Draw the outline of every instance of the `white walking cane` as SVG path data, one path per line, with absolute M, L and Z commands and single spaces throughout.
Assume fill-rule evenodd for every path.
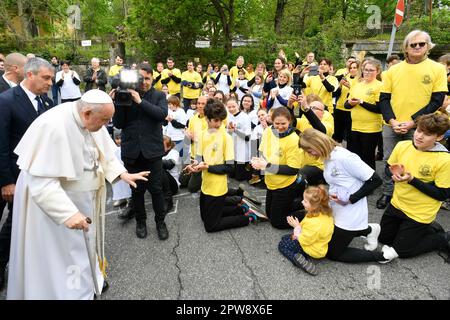
M 90 246 L 89 236 L 87 231 L 83 230 L 83 233 L 86 247 L 89 259 L 89 261 L 92 277 L 94 284 L 94 288 L 95 294 L 97 298 L 101 296 L 101 291 L 99 290 L 96 271 L 96 267 L 95 252 L 93 253 Z M 86 222 L 91 225 L 92 221 L 89 217 L 86 217 Z

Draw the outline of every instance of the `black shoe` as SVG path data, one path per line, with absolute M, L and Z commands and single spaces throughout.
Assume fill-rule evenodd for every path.
M 140 221 L 142 222 L 137 222 L 136 227 L 136 233 L 137 237 L 142 239 L 147 237 L 147 227 L 145 221 Z
M 387 195 L 383 195 L 377 200 L 376 205 L 376 207 L 379 209 L 385 209 L 390 202 L 392 196 Z
M 5 285 L 6 279 L 5 270 L 6 272 L 6 267 L 4 266 L 0 266 L 0 291 L 2 291 Z
M 127 221 L 135 217 L 135 213 L 132 207 L 129 207 L 127 208 L 118 214 L 118 217 L 119 219 Z
M 169 235 L 168 230 L 165 223 L 166 222 L 156 223 L 157 234 L 158 232 L 158 237 L 160 240 L 164 240 L 168 239 Z

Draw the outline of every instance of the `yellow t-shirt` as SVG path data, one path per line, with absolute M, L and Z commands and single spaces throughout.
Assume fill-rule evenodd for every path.
M 446 68 L 441 64 L 433 61 L 428 58 L 417 64 L 410 64 L 404 61 L 390 67 L 386 72 L 383 78 L 383 86 L 380 93 L 387 93 L 391 94 L 391 105 L 397 121 L 403 122 L 412 120 L 411 116 L 428 104 L 432 93 L 439 92 L 447 92 L 447 83 Z
M 335 73 L 335 75 L 336 77 L 342 75 L 346 76 L 349 72 L 350 71 L 346 68 L 340 68 L 342 69 L 338 69 Z
M 234 147 L 232 137 L 226 133 L 226 131 L 222 128 L 211 132 L 207 129 L 202 132 L 199 140 L 198 156 L 203 156 L 203 160 L 209 165 L 223 165 L 225 162 L 232 163 L 234 159 Z M 227 181 L 227 174 L 216 174 L 210 173 L 206 170 L 202 170 L 202 183 L 201 190 L 203 194 L 211 196 L 222 196 L 228 192 Z
M 298 146 L 299 138 L 295 131 L 283 138 L 279 138 L 272 132 L 272 127 L 268 127 L 263 133 L 259 150 L 265 158 L 272 166 L 281 165 L 287 165 L 293 168 L 300 168 L 300 150 Z M 274 174 L 269 172 L 265 171 L 265 182 L 268 189 L 273 190 L 285 188 L 290 185 L 296 180 L 296 176 Z
M 317 259 L 325 257 L 327 253 L 328 249 L 328 243 L 330 242 L 332 235 L 334 231 L 334 220 L 332 215 L 328 215 L 320 213 L 318 216 L 312 217 L 305 216 L 305 217 L 300 223 L 302 230 L 298 239 L 299 242 L 303 250 L 310 256 Z
M 332 92 L 328 92 L 323 84 L 321 79 L 319 75 L 313 76 L 308 77 L 305 81 L 306 88 L 310 89 L 307 93 L 312 93 L 318 95 L 331 113 L 333 112 Z M 336 90 L 339 84 L 337 78 L 331 75 L 327 75 L 326 79 L 334 88 Z
M 179 83 L 177 83 L 171 79 L 170 80 L 167 85 L 168 86 L 169 94 L 174 95 L 180 93 L 181 88 L 181 84 Z M 173 72 L 171 73 L 176 77 L 181 79 L 181 72 L 179 69 L 175 68 L 171 70 L 167 69 L 164 69 L 162 72 L 161 80 L 163 80 L 169 78 L 169 72 Z
M 389 164 L 399 163 L 404 165 L 406 171 L 410 172 L 414 177 L 426 183 L 432 182 L 439 188 L 450 188 L 450 153 L 445 151 L 428 151 L 424 152 L 416 149 L 411 141 L 402 141 L 397 143 L 387 163 Z M 435 220 L 437 213 L 441 207 L 441 202 L 430 197 L 406 182 L 395 183 L 393 197 L 391 201 L 392 205 L 403 212 L 412 219 L 420 223 L 428 224 Z
M 347 79 L 350 84 L 350 88 L 347 87 L 343 85 L 341 87 L 341 94 L 339 98 L 336 103 L 336 109 L 338 109 L 344 111 L 350 112 L 350 110 L 349 109 L 345 109 L 344 105 L 345 103 L 348 99 L 348 95 L 350 91 L 350 89 L 356 85 L 357 82 L 358 84 L 358 80 L 356 77 L 354 78 L 347 77 Z
M 358 104 L 351 109 L 352 126 L 351 130 L 364 133 L 370 133 L 381 132 L 383 120 L 381 114 L 372 112 L 364 108 Z M 380 92 L 382 85 L 381 81 L 375 80 L 370 83 L 360 82 L 358 83 L 350 89 L 349 99 L 354 98 L 362 99 L 363 101 L 371 104 L 375 104 L 379 102 Z
M 326 129 L 326 134 L 331 137 L 333 137 L 332 136 L 334 132 L 334 119 L 330 112 L 329 112 L 325 110 L 323 116 L 321 120 Z M 312 128 L 312 126 L 309 122 L 305 115 L 304 115 L 299 119 L 297 119 L 297 121 L 296 128 L 301 132 L 302 132 L 309 128 Z
M 239 76 L 239 74 L 238 73 L 240 69 L 236 66 L 234 66 L 230 69 L 229 73 L 231 78 L 234 83 Z M 248 77 L 250 76 L 249 75 L 246 69 L 244 68 L 241 69 L 244 70 L 245 74 L 245 79 L 250 80 L 252 79 Z
M 187 81 L 193 83 L 202 83 L 202 79 L 200 75 L 195 71 L 192 72 L 186 71 L 182 73 L 181 78 L 182 82 Z M 183 98 L 190 99 L 195 99 L 199 97 L 201 93 L 201 89 L 200 88 L 196 89 L 190 88 L 186 86 L 183 86 Z
M 155 82 L 153 86 L 156 90 L 161 91 L 162 91 L 162 87 L 161 78 L 156 82 Z M 154 70 L 153 73 L 153 79 L 155 79 L 161 74 L 158 71 Z
M 111 66 L 109 71 L 108 76 L 113 77 L 117 75 L 123 67 L 122 65 L 118 66 L 120 65 L 115 65 Z
M 190 150 L 191 154 L 191 158 L 195 158 L 196 153 L 197 155 L 198 141 L 203 130 L 207 129 L 208 126 L 206 121 L 206 117 L 204 116 L 200 118 L 198 113 L 196 113 L 190 118 L 189 122 L 188 129 L 187 129 L 189 133 L 194 135 L 194 137 L 192 141 L 191 142 L 191 148 Z

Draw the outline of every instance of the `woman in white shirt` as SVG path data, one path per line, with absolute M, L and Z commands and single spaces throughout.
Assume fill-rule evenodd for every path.
M 255 108 L 254 102 L 253 98 L 251 94 L 245 94 L 242 98 L 240 102 L 240 110 L 248 115 L 251 121 L 251 128 L 252 130 L 257 126 L 259 121 L 257 113 L 257 111 Z
M 228 126 L 227 124 L 228 133 L 232 136 L 234 145 L 234 153 L 235 167 L 234 174 L 229 175 L 239 181 L 249 180 L 251 176 L 251 168 L 249 164 L 251 157 L 250 147 L 251 125 L 251 121 L 248 115 L 240 110 L 237 100 L 234 98 L 229 98 L 226 103 L 226 105 L 228 112 Z
M 219 91 L 221 91 L 227 96 L 228 96 L 230 92 L 230 88 L 232 84 L 232 80 L 230 76 L 228 67 L 227 65 L 223 65 L 216 77 L 214 81 L 214 83 Z
M 368 224 L 368 213 L 367 196 L 374 190 L 382 184 L 382 180 L 373 169 L 366 164 L 355 154 L 342 147 L 330 137 L 320 131 L 311 128 L 304 131 L 300 137 L 299 146 L 310 155 L 324 161 L 324 179 L 329 185 L 330 203 L 333 211 L 335 227 L 329 246 L 327 257 L 332 260 L 344 262 L 389 262 L 390 258 L 386 260 L 384 252 L 374 251 L 378 245 L 378 238 L 381 229 L 379 224 Z M 363 247 L 367 250 L 348 247 L 354 237 L 367 236 L 367 244 Z
M 75 101 L 81 98 L 81 92 L 79 86 L 81 82 L 78 73 L 75 71 L 70 69 L 70 61 L 63 61 L 61 66 L 62 70 L 56 73 L 55 80 L 55 84 L 60 87 L 61 103 Z
M 283 106 L 287 108 L 289 98 L 293 92 L 293 88 L 291 86 L 292 80 L 292 76 L 291 72 L 287 69 L 282 69 L 278 75 L 278 80 L 276 88 L 271 89 L 269 95 L 267 105 L 267 109 L 271 109 L 271 108 L 275 109 Z

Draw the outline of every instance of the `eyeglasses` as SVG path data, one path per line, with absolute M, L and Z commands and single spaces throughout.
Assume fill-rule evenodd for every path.
M 378 70 L 371 69 L 365 69 L 362 71 L 368 73 L 375 72 Z
M 424 42 L 420 42 L 416 43 L 412 43 L 408 45 L 412 48 L 416 48 L 418 45 L 421 49 L 422 48 L 428 43 Z
M 324 112 L 324 109 L 319 108 L 321 107 L 312 106 L 311 108 L 312 110 L 316 110 Z

